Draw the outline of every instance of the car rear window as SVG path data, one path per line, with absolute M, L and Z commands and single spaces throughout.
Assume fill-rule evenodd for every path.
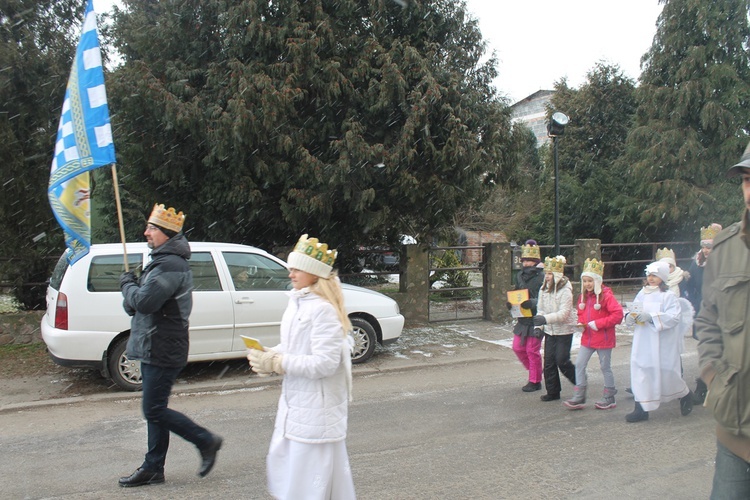
M 211 254 L 207 252 L 192 253 L 189 260 L 189 264 L 193 274 L 193 283 L 195 291 L 220 291 L 222 290 L 217 270 Z
M 56 264 L 51 276 L 49 284 L 53 289 L 59 291 L 66 271 L 68 267 L 67 252 L 66 250 L 60 258 Z
M 92 258 L 87 281 L 87 289 L 91 292 L 120 292 L 120 276 L 124 271 L 124 261 L 123 254 L 96 256 Z M 140 254 L 133 255 L 129 254 L 128 257 L 129 270 L 134 271 L 139 274 L 142 267 L 142 262 L 143 256 Z

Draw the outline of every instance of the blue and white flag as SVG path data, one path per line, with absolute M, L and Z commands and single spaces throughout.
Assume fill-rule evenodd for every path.
M 90 205 L 90 189 L 89 170 L 115 163 L 115 151 L 112 136 L 96 21 L 92 0 L 87 1 L 81 36 L 72 67 L 62 108 L 48 190 L 48 196 L 52 210 L 65 235 L 66 244 L 69 249 L 68 258 L 71 265 L 88 253 L 91 244 Z

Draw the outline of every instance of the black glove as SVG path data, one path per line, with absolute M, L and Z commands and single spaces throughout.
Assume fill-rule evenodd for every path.
M 512 304 L 510 302 L 506 302 L 506 306 L 508 310 L 511 310 L 512 308 Z
M 134 273 L 132 272 L 125 272 L 121 274 L 120 281 L 120 288 L 122 289 L 126 284 L 131 283 L 137 283 L 137 279 Z
M 535 326 L 541 326 L 547 324 L 547 322 L 544 316 L 542 315 L 535 315 L 533 318 L 533 322 Z
M 531 299 L 527 299 L 520 304 L 521 308 L 528 309 L 532 309 L 534 305 L 532 300 Z
M 532 336 L 536 338 L 542 338 L 544 335 L 544 333 L 542 329 L 538 328 L 534 328 Z

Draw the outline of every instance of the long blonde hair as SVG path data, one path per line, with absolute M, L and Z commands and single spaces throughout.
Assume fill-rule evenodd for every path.
M 352 329 L 352 325 L 350 320 L 346 313 L 344 306 L 344 302 L 342 290 L 338 276 L 336 272 L 332 271 L 328 278 L 319 278 L 310 288 L 311 291 L 331 303 L 336 311 L 342 326 L 344 335 L 347 335 Z

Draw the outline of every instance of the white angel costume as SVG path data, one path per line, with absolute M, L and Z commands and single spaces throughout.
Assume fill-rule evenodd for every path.
M 647 411 L 656 410 L 661 403 L 684 397 L 689 393 L 689 389 L 682 377 L 680 355 L 683 344 L 683 330 L 685 326 L 682 309 L 678 299 L 673 293 L 663 292 L 657 287 L 645 286 L 637 295 L 634 302 L 643 304 L 643 311 L 651 314 L 651 321 L 644 324 L 635 324 L 631 357 L 631 385 L 635 400 Z

